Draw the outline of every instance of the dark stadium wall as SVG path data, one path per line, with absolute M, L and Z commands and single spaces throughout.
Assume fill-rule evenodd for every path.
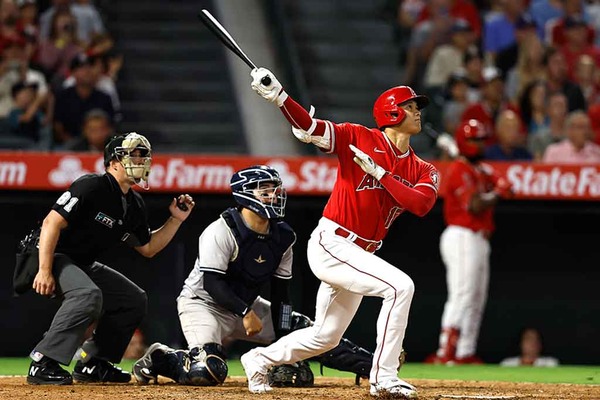
M 600 203 L 546 202 L 505 202 L 498 207 L 496 217 L 497 231 L 492 240 L 490 293 L 481 330 L 479 348 L 481 357 L 492 364 L 507 356 L 517 355 L 516 337 L 523 326 L 539 326 L 544 336 L 547 354 L 555 356 L 564 364 L 594 364 L 600 359 L 600 348 L 596 343 L 600 333 L 600 298 L 598 294 L 600 247 Z M 178 324 L 175 300 L 185 278 L 193 266 L 197 249 L 197 235 L 226 208 L 234 204 L 230 196 L 195 194 L 196 209 L 169 246 L 153 259 L 148 261 L 129 248 L 118 248 L 103 255 L 102 260 L 129 277 L 148 292 L 149 312 L 141 327 L 148 343 L 160 341 L 173 346 L 186 346 Z M 436 348 L 441 315 L 446 294 L 445 271 L 439 255 L 439 237 L 444 227 L 440 201 L 424 219 L 402 214 L 392 227 L 378 255 L 410 274 L 416 286 L 405 343 L 409 361 L 421 361 Z M 57 196 L 58 192 L 0 192 L 0 215 L 3 225 L 0 235 L 0 259 L 2 263 L 0 287 L 0 356 L 26 356 L 41 337 L 51 321 L 58 304 L 30 292 L 18 298 L 12 296 L 12 277 L 16 244 L 37 222 L 42 220 Z M 314 318 L 315 296 L 319 283 L 308 268 L 305 252 L 307 239 L 320 217 L 326 197 L 289 197 L 286 220 L 295 228 L 299 238 L 295 248 L 294 276 L 292 286 L 294 307 L 299 311 Z M 371 351 L 375 346 L 375 326 L 380 300 L 366 297 L 345 336 Z M 158 227 L 168 216 L 169 195 L 145 194 L 153 227 Z M 235 356 L 250 345 L 238 344 L 230 349 L 230 356 Z

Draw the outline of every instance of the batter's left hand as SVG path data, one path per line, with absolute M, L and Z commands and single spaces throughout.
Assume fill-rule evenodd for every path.
M 371 157 L 350 143 L 349 148 L 354 152 L 355 156 L 353 159 L 355 163 L 359 165 L 363 171 L 379 180 L 385 175 L 386 171 L 381 167 L 377 164 L 374 161 Z
M 169 207 L 170 212 L 172 217 L 182 222 L 186 220 L 190 214 L 195 205 L 193 198 L 188 194 L 183 194 L 175 198 L 174 198 Z

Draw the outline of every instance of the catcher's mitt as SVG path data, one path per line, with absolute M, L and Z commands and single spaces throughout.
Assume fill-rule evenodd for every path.
M 293 364 L 288 364 L 272 367 L 268 373 L 268 381 L 271 386 L 280 387 L 308 387 L 314 385 L 314 375 L 307 361 L 300 361 Z

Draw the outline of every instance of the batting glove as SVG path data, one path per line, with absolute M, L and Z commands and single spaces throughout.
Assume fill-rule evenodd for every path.
M 251 75 L 253 79 L 251 85 L 252 89 L 268 101 L 275 103 L 280 107 L 288 96 L 286 92 L 283 89 L 281 84 L 277 79 L 272 72 L 265 68 L 261 67 L 260 68 L 256 68 L 251 71 Z M 265 77 L 269 77 L 270 81 L 269 85 L 265 85 L 261 82 Z
M 436 146 L 441 149 L 447 152 L 450 157 L 455 158 L 459 156 L 459 152 L 456 141 L 452 136 L 447 133 L 441 133 L 438 137 L 436 141 Z
M 355 163 L 359 165 L 363 171 L 379 180 L 386 174 L 385 170 L 377 164 L 374 161 L 371 157 L 350 143 L 349 148 L 354 152 L 355 156 L 353 159 Z

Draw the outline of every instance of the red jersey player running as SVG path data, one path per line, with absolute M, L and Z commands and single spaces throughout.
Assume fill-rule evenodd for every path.
M 252 71 L 252 88 L 266 99 L 276 104 L 293 127 L 294 134 L 299 140 L 316 145 L 324 152 L 336 154 L 339 163 L 336 182 L 319 224 L 313 232 L 308 243 L 307 255 L 311 271 L 322 281 L 317 296 L 314 326 L 292 332 L 269 346 L 256 348 L 243 355 L 241 360 L 247 376 L 249 390 L 254 393 L 263 393 L 271 390 L 267 380 L 267 370 L 274 365 L 286 364 L 309 358 L 334 348 L 339 342 L 354 316 L 364 296 L 375 296 L 384 299 L 377 322 L 377 338 L 370 378 L 370 395 L 397 398 L 415 398 L 417 394 L 415 387 L 397 377 L 404 336 L 415 285 L 410 277 L 399 269 L 375 255 L 394 220 L 405 211 L 424 217 L 431 209 L 437 198 L 438 172 L 432 165 L 420 159 L 412 150 L 409 144 L 411 136 L 421 131 L 421 109 L 429 103 L 425 96 L 416 95 L 410 87 L 400 86 L 387 90 L 374 103 L 374 116 L 378 129 L 347 123 L 337 124 L 330 121 L 316 119 L 287 95 L 274 75 L 263 67 Z M 266 87 L 260 81 L 268 75 L 272 82 Z
M 476 355 L 476 347 L 488 289 L 490 245 L 489 238 L 494 229 L 493 214 L 495 205 L 500 197 L 510 196 L 512 194 L 509 182 L 495 173 L 491 166 L 482 162 L 484 145 L 489 135 L 482 123 L 474 119 L 470 119 L 461 124 L 455 133 L 455 137 L 460 154 L 447 169 L 441 190 L 444 198 L 444 218 L 447 226 L 440 238 L 440 250 L 446 269 L 448 297 L 444 309 L 439 340 L 439 347 L 436 353 L 428 358 L 427 362 L 447 364 L 482 363 Z

